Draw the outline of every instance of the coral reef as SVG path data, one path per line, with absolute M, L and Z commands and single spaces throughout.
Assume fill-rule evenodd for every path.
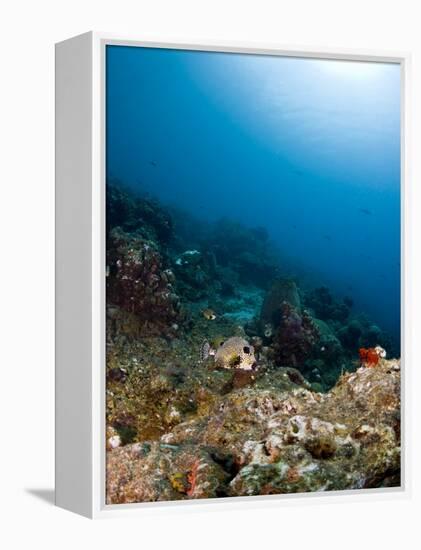
M 114 228 L 110 233 L 108 240 L 107 253 L 107 265 L 109 269 L 109 275 L 107 279 L 107 306 L 118 306 L 129 313 L 135 314 L 142 326 L 142 334 L 153 333 L 159 335 L 163 333 L 174 331 L 174 325 L 181 319 L 180 300 L 172 287 L 175 280 L 173 272 L 169 269 L 164 269 L 162 258 L 155 244 L 140 237 L 131 236 L 119 228 Z M 113 319 L 112 308 L 109 307 L 110 319 Z
M 124 231 L 129 232 L 135 231 L 145 238 L 163 243 L 168 243 L 173 235 L 173 223 L 170 214 L 160 206 L 157 202 L 147 198 L 135 195 L 130 189 L 124 189 L 121 184 L 113 183 L 108 183 L 107 188 L 106 213 L 107 229 L 110 230 L 115 227 L 121 227 Z
M 196 301 L 204 299 L 215 291 L 209 271 L 206 264 L 206 257 L 199 251 L 194 249 L 192 250 L 187 250 L 177 256 L 174 262 L 174 269 L 177 279 L 177 286 L 178 290 L 187 300 Z
M 280 307 L 281 318 L 273 338 L 273 346 L 276 364 L 291 366 L 295 367 L 303 362 L 308 358 L 319 339 L 320 334 L 318 328 L 309 314 L 305 310 L 302 314 L 288 302 L 283 302 Z
M 335 384 L 343 369 L 355 370 L 347 357 L 340 341 L 336 335 L 333 326 L 322 320 L 317 318 L 308 309 L 302 309 L 299 290 L 294 280 L 278 278 L 266 294 L 260 313 L 258 323 L 247 324 L 247 330 L 252 334 L 256 333 L 263 338 L 270 349 L 273 361 L 278 365 L 293 366 L 299 369 L 307 379 L 315 384 L 318 389 L 327 390 Z
M 304 301 L 307 308 L 311 309 L 316 317 L 325 321 L 331 320 L 336 321 L 343 322 L 347 320 L 350 314 L 350 310 L 352 306 L 352 301 L 350 298 L 346 298 L 341 302 L 335 300 L 327 287 L 323 286 L 315 289 L 306 293 Z
M 287 384 L 278 388 L 276 376 L 271 382 L 266 381 L 266 387 L 243 388 L 218 397 L 206 412 L 177 425 L 157 441 L 137 443 L 115 448 L 108 452 L 107 469 L 107 502 L 112 503 L 248 495 L 353 489 L 400 485 L 400 362 L 381 359 L 376 368 L 360 368 L 357 372 L 344 374 L 329 394 L 316 393 L 292 384 L 284 371 Z
M 337 336 L 346 351 L 352 355 L 355 353 L 355 350 L 363 347 L 368 348 L 372 348 L 378 345 L 387 350 L 392 355 L 398 355 L 399 351 L 391 338 L 376 325 L 372 323 L 363 314 L 351 319 L 345 324 L 339 326 L 336 331 Z
M 205 223 L 113 184 L 107 186 L 107 319 L 106 394 L 107 500 L 109 504 L 164 500 L 182 500 L 230 496 L 395 486 L 400 484 L 400 362 L 385 358 L 398 356 L 386 334 L 366 317 L 353 311 L 352 298 L 337 299 L 326 287 L 302 290 L 296 280 L 280 277 L 281 265 L 264 228 L 250 228 L 228 220 Z
M 214 254 L 216 261 L 219 266 L 231 268 L 237 274 L 241 284 L 253 284 L 259 287 L 266 288 L 277 274 L 279 270 L 276 255 L 272 246 L 269 241 L 267 233 L 264 228 L 248 228 L 239 223 L 226 219 L 221 219 L 215 226 L 203 245 L 206 250 Z
M 300 312 L 301 310 L 301 303 L 296 282 L 290 279 L 278 278 L 272 285 L 270 289 L 267 293 L 263 302 L 260 314 L 260 324 L 262 328 L 269 326 L 275 327 L 279 325 L 282 317 L 282 313 L 281 309 L 284 302 L 288 304 Z

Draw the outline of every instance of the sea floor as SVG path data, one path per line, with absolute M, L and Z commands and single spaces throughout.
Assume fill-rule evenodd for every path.
M 352 297 L 335 297 L 327 287 L 300 288 L 298 281 L 283 276 L 264 230 L 225 221 L 213 229 L 199 224 L 185 233 L 173 220 L 169 211 L 153 201 L 131 196 L 115 186 L 107 193 L 107 355 L 106 406 L 107 440 L 107 503 L 141 502 L 398 486 L 400 482 L 400 362 L 387 335 L 361 312 L 354 311 Z

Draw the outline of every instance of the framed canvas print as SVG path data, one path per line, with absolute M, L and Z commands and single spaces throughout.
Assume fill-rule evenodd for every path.
M 56 199 L 57 227 L 56 504 L 92 518 L 148 506 L 253 502 L 258 498 L 278 503 L 290 495 L 341 498 L 366 498 L 406 490 L 405 388 L 408 368 L 405 351 L 404 270 L 407 154 L 405 144 L 407 56 L 233 45 L 154 44 L 89 33 L 56 45 Z

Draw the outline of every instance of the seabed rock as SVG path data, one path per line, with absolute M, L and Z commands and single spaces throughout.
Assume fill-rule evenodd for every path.
M 113 503 L 289 493 L 400 486 L 400 367 L 398 360 L 382 360 L 375 368 L 360 368 L 356 372 L 343 374 L 333 389 L 327 394 L 312 392 L 304 385 L 292 384 L 287 369 L 279 369 L 259 379 L 254 386 L 243 387 L 223 395 L 214 396 L 208 407 L 199 408 L 190 420 L 179 423 L 157 441 L 146 441 L 113 448 L 107 454 L 107 503 Z M 284 386 L 280 385 L 280 376 L 284 382 Z

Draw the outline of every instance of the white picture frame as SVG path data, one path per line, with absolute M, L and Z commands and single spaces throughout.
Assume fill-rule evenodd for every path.
M 102 518 L 125 514 L 137 514 L 146 508 L 201 506 L 205 507 L 222 506 L 231 507 L 263 505 L 268 506 L 295 505 L 305 498 L 317 503 L 327 498 L 333 501 L 407 497 L 410 491 L 409 476 L 409 409 L 410 365 L 409 356 L 410 281 L 407 267 L 410 254 L 410 240 L 408 236 L 411 221 L 409 175 L 409 90 L 410 56 L 405 53 L 391 53 L 300 48 L 286 46 L 225 43 L 184 44 L 180 43 L 144 42 L 136 38 L 125 38 L 103 33 L 90 32 L 56 44 L 56 505 L 90 518 Z M 105 230 L 105 62 L 105 47 L 109 44 L 208 51 L 249 53 L 316 58 L 398 63 L 401 68 L 401 147 L 402 233 L 401 237 L 402 259 L 402 412 L 402 484 L 400 488 L 289 495 L 226 498 L 188 502 L 172 502 L 105 505 Z

